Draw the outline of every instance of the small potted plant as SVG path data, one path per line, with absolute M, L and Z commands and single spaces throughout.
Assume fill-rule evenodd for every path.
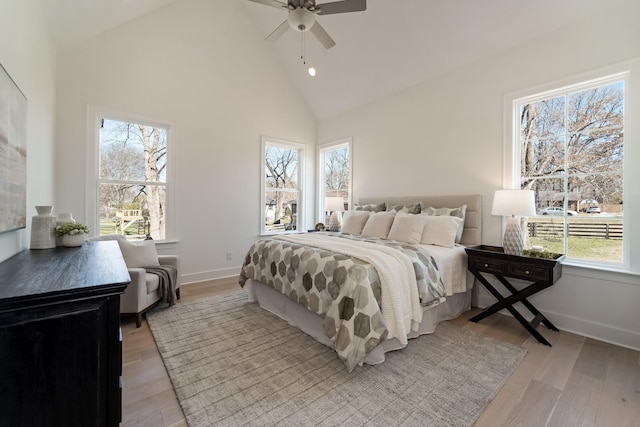
M 71 222 L 60 225 L 55 228 L 57 236 L 62 236 L 62 242 L 63 246 L 68 247 L 74 247 L 81 246 L 83 243 L 87 234 L 89 233 L 89 228 L 85 225 L 78 222 Z

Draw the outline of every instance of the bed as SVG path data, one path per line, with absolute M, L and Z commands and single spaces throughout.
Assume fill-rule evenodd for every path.
M 247 253 L 240 274 L 240 285 L 249 290 L 249 299 L 335 350 L 350 372 L 357 365 L 382 363 L 385 359 L 385 353 L 408 345 L 409 339 L 433 332 L 439 322 L 455 318 L 470 308 L 473 277 L 467 270 L 465 247 L 481 243 L 482 199 L 477 195 L 453 195 L 400 198 L 361 199 L 355 210 L 345 213 L 343 232 L 300 233 L 265 237 L 253 243 Z M 445 244 L 439 236 L 433 244 L 427 244 L 431 236 L 444 234 L 440 229 L 449 229 Z M 392 218 L 386 237 L 379 235 L 379 225 L 388 220 Z

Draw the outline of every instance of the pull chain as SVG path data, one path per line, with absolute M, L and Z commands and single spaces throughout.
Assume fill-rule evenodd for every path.
M 303 62 L 303 64 L 306 64 L 305 57 L 304 59 L 305 47 L 305 31 L 302 31 L 301 34 L 301 59 Z

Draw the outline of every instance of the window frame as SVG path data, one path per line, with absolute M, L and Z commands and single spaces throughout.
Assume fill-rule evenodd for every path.
M 504 106 L 505 122 L 503 149 L 503 189 L 521 189 L 521 174 L 520 119 L 520 106 L 537 102 L 557 96 L 601 86 L 621 81 L 624 85 L 624 97 L 623 104 L 624 108 L 623 127 L 625 133 L 623 166 L 623 198 L 625 202 L 623 221 L 623 240 L 622 244 L 623 260 L 619 263 L 567 257 L 564 263 L 569 265 L 593 268 L 603 270 L 629 272 L 634 269 L 630 254 L 633 250 L 631 245 L 629 219 L 633 211 L 633 202 L 624 196 L 630 195 L 629 186 L 624 184 L 631 182 L 629 146 L 630 142 L 628 127 L 630 114 L 629 109 L 631 94 L 630 85 L 633 63 L 614 66 L 609 68 L 577 76 L 557 82 L 506 95 L 504 99 Z M 566 231 L 566 222 L 567 214 L 561 217 Z M 504 232 L 505 217 L 503 220 L 502 232 Z M 566 210 L 567 204 L 565 199 L 564 206 Z
M 176 219 L 175 198 L 174 192 L 176 156 L 173 149 L 174 129 L 175 125 L 172 121 L 161 120 L 140 116 L 105 107 L 87 106 L 87 140 L 91 142 L 87 147 L 87 170 L 85 215 L 87 219 L 87 225 L 93 230 L 92 235 L 99 235 L 100 214 L 99 201 L 100 184 L 104 181 L 100 180 L 100 128 L 102 119 L 133 123 L 163 128 L 167 130 L 166 167 L 166 181 L 163 185 L 166 194 L 164 218 L 165 222 L 165 238 L 161 240 L 153 239 L 157 243 L 171 243 L 176 241 L 175 226 Z M 138 181 L 131 183 L 140 184 Z
M 318 161 L 317 165 L 318 169 L 317 184 L 317 190 L 318 198 L 316 202 L 317 209 L 316 214 L 316 222 L 320 222 L 325 223 L 325 199 L 326 195 L 325 190 L 325 153 L 332 150 L 347 146 L 349 153 L 349 180 L 347 201 L 348 209 L 352 209 L 353 185 L 353 140 L 351 136 L 340 140 L 318 145 L 317 150 L 317 157 Z
M 305 183 L 305 169 L 306 145 L 298 142 L 265 136 L 261 136 L 261 163 L 260 218 L 259 235 L 272 235 L 292 233 L 296 233 L 300 231 L 300 227 L 304 227 L 305 222 L 305 193 L 304 189 Z M 270 231 L 266 231 L 266 214 L 265 209 L 266 191 L 266 150 L 269 145 L 290 149 L 294 149 L 298 151 L 298 178 L 297 190 L 299 195 L 297 206 L 296 230 Z

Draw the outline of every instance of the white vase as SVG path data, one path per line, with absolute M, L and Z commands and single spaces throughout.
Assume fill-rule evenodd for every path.
M 52 213 L 53 206 L 36 206 L 37 213 L 39 214 L 32 217 L 30 248 L 33 249 L 50 249 L 56 247 L 56 234 L 55 236 L 56 219 Z
M 69 223 L 75 222 L 75 221 L 72 217 L 72 213 L 60 213 L 57 215 L 56 226 L 60 226 Z M 56 239 L 56 245 L 59 246 L 63 246 L 62 240 L 62 236 L 57 236 Z
M 37 205 L 39 206 L 35 206 L 37 213 L 38 211 L 38 216 L 46 216 L 48 217 L 52 215 L 53 206 L 45 205 Z
M 86 237 L 85 233 L 77 233 L 79 234 L 69 235 L 71 234 L 66 234 L 62 236 L 62 242 L 63 246 L 68 247 L 77 247 L 81 246 L 84 242 Z

